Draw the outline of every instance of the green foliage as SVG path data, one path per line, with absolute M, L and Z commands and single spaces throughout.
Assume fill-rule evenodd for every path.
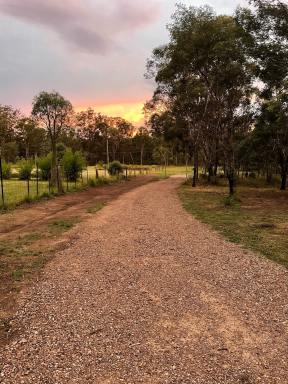
M 38 160 L 38 164 L 41 174 L 41 179 L 48 181 L 51 173 L 52 158 L 52 154 L 51 153 L 46 156 L 41 158 Z
M 10 179 L 11 177 L 11 164 L 8 163 L 4 160 L 2 160 L 2 173 L 3 179 Z
M 33 166 L 33 162 L 31 159 L 25 160 L 23 159 L 18 162 L 19 172 L 19 179 L 22 180 L 30 180 L 32 175 Z
M 118 174 L 123 173 L 123 168 L 122 164 L 118 161 L 114 161 L 109 164 L 108 171 L 109 175 L 113 176 L 120 175 Z
M 93 188 L 97 186 L 97 184 L 96 179 L 89 178 L 88 182 L 88 186 Z
M 103 177 L 98 177 L 100 178 L 96 179 L 89 178 L 88 182 L 88 186 L 92 187 L 92 188 L 101 186 L 106 185 L 108 185 L 116 180 L 112 179 L 110 179 Z
M 158 163 L 163 157 L 166 163 L 171 152 L 174 152 L 180 141 L 186 152 L 192 153 L 194 158 L 195 174 L 202 157 L 208 169 L 218 168 L 219 162 L 219 153 L 224 160 L 229 178 L 231 192 L 233 188 L 233 176 L 236 167 L 235 156 L 235 147 L 239 136 L 245 134 L 249 131 L 252 116 L 250 106 L 251 101 L 253 77 L 249 62 L 243 48 L 241 28 L 232 16 L 217 15 L 211 7 L 207 6 L 199 7 L 187 6 L 180 4 L 172 18 L 172 22 L 169 26 L 170 42 L 166 45 L 155 49 L 152 58 L 148 64 L 148 75 L 154 78 L 158 86 L 151 101 L 147 107 L 150 118 L 150 125 L 155 135 L 162 137 L 169 153 L 164 155 L 157 148 L 154 152 L 154 158 Z
M 85 166 L 85 161 L 81 153 L 77 151 L 77 152 L 73 153 L 71 149 L 67 149 L 64 154 L 63 156 L 62 163 L 65 176 L 69 181 L 77 181 L 81 174 L 81 173 Z
M 62 143 L 58 143 L 56 146 L 57 156 L 58 161 L 61 162 L 68 148 Z

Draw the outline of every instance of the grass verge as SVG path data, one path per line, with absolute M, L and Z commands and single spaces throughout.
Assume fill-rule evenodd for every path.
M 238 186 L 236 198 L 227 198 L 227 188 L 219 186 L 202 186 L 193 189 L 191 186 L 183 185 L 179 191 L 179 195 L 185 209 L 192 214 L 198 219 L 207 224 L 220 233 L 229 240 L 257 252 L 266 257 L 288 268 L 288 193 L 279 191 L 275 189 L 261 186 L 256 188 L 245 186 Z

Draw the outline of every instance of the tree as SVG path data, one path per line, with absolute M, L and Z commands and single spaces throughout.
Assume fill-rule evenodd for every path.
M 267 98 L 280 92 L 283 86 L 283 81 L 287 80 L 288 68 L 288 3 L 278 0 L 250 0 L 250 4 L 254 7 L 246 8 L 238 8 L 236 14 L 236 21 L 243 31 L 242 39 L 245 46 L 246 52 L 253 64 L 255 77 L 262 81 L 264 87 L 261 94 Z
M 12 107 L 5 105 L 0 105 L 0 151 L 3 157 L 8 161 L 15 161 L 17 154 L 18 150 L 16 140 L 16 130 L 15 130 L 18 120 L 20 117 L 20 112 Z
M 47 138 L 44 128 L 39 128 L 35 119 L 29 118 L 21 118 L 18 122 L 16 128 L 17 136 L 17 140 L 19 144 L 19 152 L 20 156 L 24 155 L 26 159 L 36 155 L 41 155 L 45 149 Z
M 278 164 L 279 164 L 281 177 L 281 190 L 286 190 L 287 181 L 288 165 L 288 95 L 288 91 L 279 96 L 263 103 L 262 106 L 261 115 L 259 116 L 258 123 L 256 127 L 256 132 L 260 130 L 266 133 L 266 148 L 268 144 L 274 153 Z
M 140 148 L 140 164 L 142 167 L 145 154 L 145 148 L 149 146 L 151 139 L 148 129 L 145 127 L 140 127 L 134 138 L 133 142 Z
M 63 192 L 62 182 L 57 160 L 57 144 L 64 127 L 65 127 L 72 112 L 72 107 L 71 103 L 58 93 L 54 92 L 50 93 L 46 92 L 42 92 L 34 98 L 33 105 L 32 115 L 36 117 L 43 124 L 47 131 L 50 139 L 52 152 L 51 179 L 51 185 L 57 187 L 59 193 Z
M 288 4 L 279 0 L 251 0 L 252 8 L 238 8 L 236 15 L 237 21 L 244 31 L 243 38 L 246 48 L 246 53 L 254 67 L 255 78 L 262 82 L 262 88 L 259 93 L 261 108 L 260 106 L 261 113 L 258 120 L 256 134 L 260 137 L 259 131 L 263 130 L 274 153 L 277 161 L 280 167 L 281 179 L 281 190 L 286 189 L 286 183 L 288 167 L 287 163 L 288 157 L 288 119 L 287 108 L 288 60 Z
M 211 7 L 206 6 L 197 8 L 178 5 L 169 27 L 170 37 L 170 43 L 154 50 L 152 58 L 148 63 L 148 74 L 155 78 L 158 85 L 153 98 L 159 100 L 174 118 L 175 122 L 184 131 L 182 136 L 192 151 L 194 159 L 194 170 L 193 185 L 196 185 L 200 153 L 206 159 L 209 169 L 214 162 L 215 169 L 218 164 L 217 154 L 221 151 L 227 178 L 229 182 L 229 189 L 231 196 L 234 192 L 235 182 L 235 147 L 237 136 L 240 131 L 248 130 L 251 123 L 250 105 L 252 91 L 252 73 L 243 47 L 242 30 L 231 16 L 217 16 Z

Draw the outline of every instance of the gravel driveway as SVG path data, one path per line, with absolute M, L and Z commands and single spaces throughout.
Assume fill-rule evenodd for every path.
M 65 250 L 58 254 L 45 270 L 43 278 L 27 295 L 27 299 L 15 318 L 14 328 L 19 330 L 18 335 L 2 353 L 0 382 L 7 384 L 35 383 L 40 384 L 69 384 L 168 383 L 235 384 L 239 383 L 288 384 L 288 275 L 285 269 L 228 242 L 184 211 L 175 193 L 182 180 L 175 177 L 140 187 L 118 198 L 89 220 L 75 227 L 75 241 Z

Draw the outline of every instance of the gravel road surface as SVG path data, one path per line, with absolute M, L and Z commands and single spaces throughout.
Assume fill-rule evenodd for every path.
M 189 384 L 253 384 L 288 384 L 288 273 L 284 268 L 228 242 L 184 211 L 177 196 L 177 189 L 183 180 L 177 178 L 170 179 L 142 186 L 119 197 L 90 219 L 74 228 L 75 240 L 65 250 L 59 253 L 45 269 L 42 280 L 29 290 L 24 303 L 12 323 L 17 335 L 1 353 L 0 364 L 0 382 L 4 384 L 86 384 L 150 383 Z

